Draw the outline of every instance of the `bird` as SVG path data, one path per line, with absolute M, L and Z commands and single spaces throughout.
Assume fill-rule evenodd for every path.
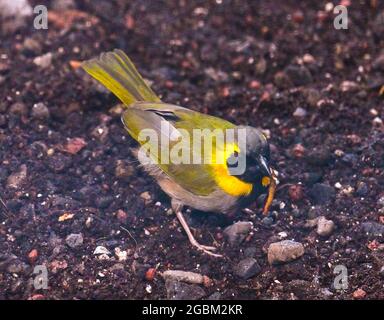
M 270 148 L 266 136 L 257 128 L 247 125 L 236 125 L 224 119 L 165 102 L 158 97 L 139 73 L 129 57 L 120 48 L 112 51 L 104 52 L 98 57 L 82 62 L 81 67 L 120 99 L 124 108 L 121 118 L 123 125 L 132 138 L 139 143 L 134 153 L 143 170 L 153 177 L 160 187 L 171 199 L 171 207 L 187 235 L 192 246 L 213 257 L 222 257 L 222 254 L 215 253 L 216 247 L 200 244 L 194 236 L 182 212 L 187 207 L 201 211 L 231 215 L 250 204 L 259 196 L 267 193 L 262 213 L 267 214 L 273 200 L 276 188 L 275 172 L 270 165 Z M 211 138 L 212 144 L 211 153 L 202 151 L 202 143 Z M 148 139 L 149 133 L 155 133 L 159 138 Z M 194 140 L 196 132 L 207 132 Z M 231 132 L 227 135 L 213 134 L 212 132 Z M 195 156 L 199 161 L 190 161 Z M 158 140 L 167 142 L 163 146 Z M 143 131 L 148 133 L 143 139 Z M 171 150 L 168 154 L 164 150 Z

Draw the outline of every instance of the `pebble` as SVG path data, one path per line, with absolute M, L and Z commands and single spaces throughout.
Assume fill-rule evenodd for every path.
M 27 0 L 11 0 L 13 1 L 5 0 L 0 0 L 0 16 L 5 17 L 3 18 L 11 17 L 15 17 L 17 18 L 31 16 L 33 12 L 31 7 Z
M 82 150 L 87 144 L 87 143 L 84 139 L 79 137 L 77 137 L 69 139 L 63 148 L 64 151 L 68 153 L 73 155 L 76 154 Z
M 115 254 L 119 261 L 126 261 L 128 256 L 128 255 L 127 251 L 123 250 L 122 250 L 118 247 L 117 246 L 114 250 Z
M 99 208 L 104 209 L 108 207 L 114 200 L 115 199 L 111 196 L 97 196 L 95 199 L 95 205 Z
M 307 53 L 303 55 L 302 59 L 304 63 L 311 64 L 316 62 L 316 59 L 310 54 Z
M 37 119 L 45 119 L 49 118 L 50 114 L 48 107 L 43 103 L 40 102 L 33 105 L 31 114 L 32 118 Z
M 262 224 L 266 226 L 270 226 L 274 223 L 274 219 L 272 217 L 268 216 L 266 217 L 264 217 L 261 221 Z
M 322 177 L 322 173 L 318 172 L 306 172 L 302 174 L 302 178 L 306 184 L 311 185 L 315 184 L 316 183 L 321 181 Z
M 28 109 L 26 105 L 24 103 L 20 102 L 16 102 L 10 106 L 9 112 L 13 114 L 16 114 L 26 116 L 28 113 Z
M 97 246 L 94 251 L 93 254 L 95 255 L 99 255 L 103 254 L 110 255 L 111 253 L 108 249 L 103 246 Z
M 291 292 L 300 299 L 304 299 L 309 296 L 313 295 L 317 293 L 318 289 L 314 283 L 300 279 L 294 279 L 296 280 L 292 280 L 286 284 L 286 289 L 290 292 Z
M 153 281 L 156 275 L 156 268 L 150 268 L 146 271 L 145 275 L 145 279 L 148 281 Z
M 49 53 L 44 54 L 40 56 L 34 58 L 33 63 L 38 66 L 44 69 L 49 67 L 51 65 L 52 61 L 52 53 L 49 52 Z
M 312 76 L 309 70 L 304 66 L 294 65 L 289 65 L 285 70 L 285 72 L 290 80 L 295 86 L 299 86 L 306 85 L 312 82 L 313 80 Z
M 294 145 L 291 151 L 293 157 L 297 158 L 298 159 L 302 158 L 305 155 L 306 151 L 305 147 L 301 144 L 299 143 Z
M 372 65 L 373 69 L 378 70 L 384 71 L 384 53 L 380 54 L 372 63 Z
M 117 212 L 116 216 L 119 222 L 123 223 L 124 224 L 126 223 L 128 218 L 128 214 L 124 211 L 120 209 Z
M 384 207 L 384 196 L 381 196 L 377 201 L 377 205 L 381 207 Z
M 94 172 L 97 174 L 102 174 L 104 171 L 104 167 L 100 165 L 96 165 L 94 168 Z
M 383 124 L 383 120 L 379 117 L 375 117 L 372 121 L 373 125 L 379 127 L 381 127 Z
M 34 39 L 30 37 L 28 37 L 23 41 L 22 48 L 23 52 L 27 54 L 37 54 L 41 53 L 41 46 L 39 42 Z
M 217 82 L 223 82 L 227 81 L 229 76 L 228 75 L 227 73 L 221 70 L 217 70 L 211 67 L 208 68 L 204 70 L 205 74 L 213 80 Z
M 254 223 L 250 222 L 239 221 L 232 225 L 227 227 L 224 231 L 224 235 L 227 239 L 230 245 L 234 246 L 239 244 L 244 241 L 247 236 L 253 228 L 253 224 Z
M 23 164 L 19 167 L 19 171 L 12 174 L 8 177 L 6 186 L 9 188 L 15 189 L 19 189 L 25 182 L 27 177 L 27 166 L 24 164 Z
M 0 115 L 0 127 L 5 126 L 5 125 L 7 122 L 6 116 L 1 114 Z
M 295 202 L 300 201 L 304 196 L 303 186 L 301 185 L 291 185 L 288 190 L 288 194 L 289 194 L 291 200 Z
M 304 254 L 304 248 L 302 244 L 298 242 L 291 240 L 285 240 L 269 244 L 268 253 L 268 262 L 271 264 L 283 263 L 292 261 L 300 257 Z
M 383 236 L 384 234 L 384 225 L 376 222 L 365 222 L 361 224 L 362 231 L 367 235 L 370 236 L 376 236 L 374 237 Z
M 303 89 L 303 94 L 305 98 L 307 103 L 312 107 L 316 107 L 321 97 L 321 93 L 317 90 L 312 88 L 304 90 Z
M 365 298 L 366 294 L 366 292 L 362 289 L 360 288 L 356 290 L 353 293 L 353 298 L 356 299 L 361 299 Z
M 262 57 L 261 56 L 255 65 L 255 71 L 257 75 L 263 75 L 267 69 L 267 60 Z
M 369 190 L 368 191 L 368 187 L 366 183 L 361 181 L 357 184 L 356 194 L 359 196 L 365 196 L 367 195 Z
M 384 278 L 384 264 L 380 269 L 379 274 L 380 276 Z
M 131 176 L 134 172 L 134 167 L 128 164 L 126 161 L 122 160 L 117 160 L 115 170 L 115 176 L 118 178 L 126 178 Z
M 205 291 L 200 287 L 198 285 L 188 284 L 185 283 L 172 280 L 166 280 L 165 283 L 166 290 L 167 294 L 167 298 L 170 300 L 198 300 L 202 298 L 206 295 Z
M 344 163 L 355 165 L 359 160 L 359 157 L 355 154 L 351 153 L 347 153 L 343 155 L 341 159 Z
M 81 233 L 75 234 L 74 233 L 69 235 L 66 238 L 66 243 L 69 247 L 74 248 L 76 248 L 82 245 L 83 243 L 83 236 Z
M 326 184 L 319 183 L 315 183 L 317 184 L 314 184 L 310 191 L 310 194 L 313 200 L 316 204 L 326 204 L 328 203 L 334 198 L 335 194 L 335 190 L 333 187 Z
M 109 129 L 107 125 L 102 124 L 93 129 L 91 133 L 91 136 L 99 140 L 100 142 L 105 143 L 108 137 L 109 133 Z
M 301 118 L 305 117 L 307 115 L 307 111 L 304 109 L 300 107 L 296 108 L 296 109 L 293 114 L 294 117 Z
M 37 249 L 32 249 L 29 253 L 27 257 L 30 264 L 34 264 L 37 260 L 38 256 L 38 252 Z
M 292 20 L 297 23 L 301 23 L 304 22 L 304 14 L 301 10 L 297 10 L 292 13 Z
M 331 235 L 334 229 L 335 225 L 333 221 L 331 220 L 327 220 L 324 216 L 320 216 L 317 220 L 317 229 L 316 231 L 318 235 L 325 237 L 327 237 Z
M 278 71 L 274 76 L 274 82 L 277 87 L 283 89 L 285 89 L 291 86 L 292 85 L 290 80 L 288 76 L 285 72 L 281 71 Z
M 70 157 L 65 156 L 61 154 L 54 154 L 54 155 L 48 158 L 48 168 L 54 172 L 55 173 L 59 173 L 63 172 L 70 166 L 72 161 Z
M 309 151 L 306 157 L 307 162 L 310 164 L 318 166 L 324 166 L 328 165 L 331 159 L 331 153 L 329 149 L 325 147 L 317 147 Z
M 351 81 L 343 81 L 340 86 L 340 90 L 343 92 L 350 92 L 357 91 L 359 89 L 359 85 L 355 82 Z
M 67 196 L 65 197 L 60 196 L 56 195 L 58 196 L 53 196 L 51 199 L 51 206 L 54 207 L 58 207 L 67 209 L 74 208 L 81 206 L 79 202 L 70 197 Z M 60 219 L 68 218 L 68 216 L 65 216 Z M 71 213 L 69 212 L 68 212 L 69 214 Z
M 147 191 L 146 191 L 142 193 L 141 192 L 140 196 L 143 200 L 148 201 L 152 200 L 151 199 L 151 196 L 149 192 Z
M 242 260 L 238 263 L 238 264 L 234 266 L 233 270 L 235 275 L 242 279 L 246 280 L 255 276 L 261 272 L 261 268 L 257 262 L 257 260 L 253 258 L 246 258 Z

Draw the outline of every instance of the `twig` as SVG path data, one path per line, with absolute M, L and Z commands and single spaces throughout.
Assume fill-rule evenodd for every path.
M 128 235 L 132 238 L 135 243 L 136 248 L 138 244 L 136 240 L 132 235 L 129 230 L 122 226 L 119 227 L 124 231 L 128 233 Z
M 8 208 L 2 198 L 0 196 L 0 203 L 1 205 L 4 209 L 4 211 L 2 211 L 3 215 L 8 218 L 9 218 L 11 214 Z

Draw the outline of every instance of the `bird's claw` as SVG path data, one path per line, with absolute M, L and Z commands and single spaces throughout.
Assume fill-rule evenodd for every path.
M 191 244 L 197 248 L 199 250 L 211 256 L 216 257 L 223 257 L 222 255 L 211 252 L 217 250 L 217 248 L 216 247 L 203 245 L 199 244 L 196 240 L 196 242 L 191 242 Z

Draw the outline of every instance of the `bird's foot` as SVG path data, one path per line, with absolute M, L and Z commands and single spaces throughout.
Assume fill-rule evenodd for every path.
M 216 250 L 216 248 L 217 247 L 201 245 L 200 242 L 199 244 L 193 235 L 181 211 L 176 211 L 176 215 L 184 229 L 186 233 L 191 244 L 199 250 L 211 256 L 216 257 L 223 257 L 222 255 L 211 252 L 212 251 Z

